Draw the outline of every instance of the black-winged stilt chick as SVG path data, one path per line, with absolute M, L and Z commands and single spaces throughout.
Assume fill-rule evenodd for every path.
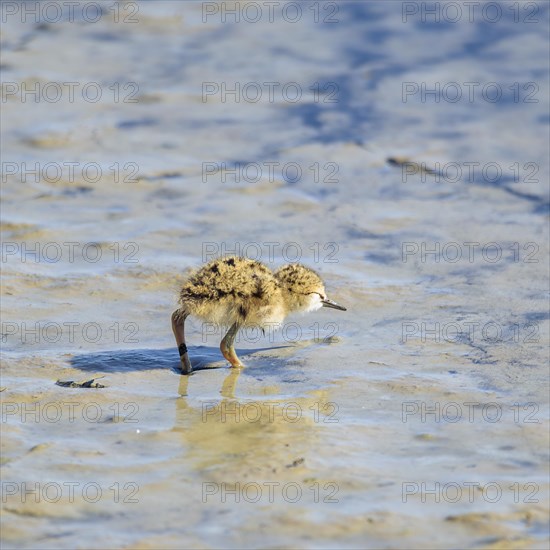
M 346 308 L 327 298 L 324 283 L 316 272 L 300 264 L 288 264 L 273 272 L 261 262 L 234 256 L 213 260 L 191 275 L 182 286 L 179 299 L 180 306 L 172 315 L 172 326 L 178 347 L 183 374 L 190 374 L 192 370 L 185 341 L 184 326 L 186 318 L 190 315 L 206 321 L 230 328 L 219 345 L 223 355 L 235 368 L 243 366 L 234 349 L 234 339 L 241 328 L 253 327 L 262 329 L 279 326 L 289 313 L 314 311 L 322 307 L 327 307 L 345 311 Z

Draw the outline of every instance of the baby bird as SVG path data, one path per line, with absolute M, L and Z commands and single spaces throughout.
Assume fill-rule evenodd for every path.
M 300 264 L 288 264 L 273 272 L 261 262 L 240 257 L 233 256 L 213 260 L 189 277 L 181 289 L 179 300 L 180 306 L 172 315 L 172 327 L 179 351 L 183 374 L 190 374 L 192 370 L 185 341 L 184 326 L 186 318 L 190 315 L 205 321 L 231 327 L 220 343 L 221 354 L 235 367 L 243 366 L 234 349 L 234 341 L 239 329 L 247 327 L 254 327 L 262 329 L 279 326 L 288 314 L 295 312 L 306 312 L 325 307 L 346 311 L 346 308 L 327 298 L 323 282 L 316 272 Z

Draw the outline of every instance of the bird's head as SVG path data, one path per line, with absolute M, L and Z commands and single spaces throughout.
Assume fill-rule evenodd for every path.
M 316 272 L 300 264 L 287 264 L 275 272 L 274 275 L 280 284 L 287 307 L 289 312 L 304 312 L 313 311 L 325 307 L 346 311 L 346 308 L 327 298 L 324 283 Z

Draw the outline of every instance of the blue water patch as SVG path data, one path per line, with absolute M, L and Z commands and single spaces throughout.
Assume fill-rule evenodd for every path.
M 153 118 L 144 118 L 138 119 L 123 121 L 117 124 L 117 128 L 122 129 L 133 129 L 137 127 L 144 127 L 157 125 L 159 121 Z

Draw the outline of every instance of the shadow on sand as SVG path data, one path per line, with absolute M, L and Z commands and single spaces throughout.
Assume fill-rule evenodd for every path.
M 194 369 L 190 376 L 181 376 L 180 363 L 175 348 L 155 349 L 118 350 L 78 355 L 72 358 L 71 366 L 90 373 L 102 373 L 129 372 L 139 370 L 166 369 L 180 375 L 178 391 L 179 395 L 183 397 L 188 396 L 188 387 L 191 377 L 201 371 L 220 369 L 226 369 L 228 374 L 225 378 L 220 389 L 221 395 L 226 398 L 234 398 L 236 385 L 241 372 L 247 368 L 231 368 L 221 355 L 219 348 L 215 347 L 198 346 L 189 348 L 190 358 Z M 259 356 L 254 359 L 254 376 L 261 376 L 272 372 L 273 366 L 283 367 L 286 362 L 280 358 Z M 261 351 L 277 350 L 291 346 L 274 347 L 249 350 L 240 350 L 239 355 L 247 365 L 246 357 Z
M 76 355 L 71 360 L 71 366 L 87 372 L 103 372 L 107 373 L 118 372 L 126 372 L 138 370 L 169 369 L 180 375 L 180 364 L 176 350 L 172 348 L 164 349 L 150 349 L 118 350 Z M 189 348 L 189 354 L 194 372 L 204 370 L 223 368 L 229 368 L 229 364 L 225 361 L 217 347 L 195 346 Z M 273 347 L 238 351 L 239 356 L 246 363 L 246 357 L 258 352 L 264 351 L 277 350 L 288 346 Z M 262 364 L 266 358 L 258 358 Z

